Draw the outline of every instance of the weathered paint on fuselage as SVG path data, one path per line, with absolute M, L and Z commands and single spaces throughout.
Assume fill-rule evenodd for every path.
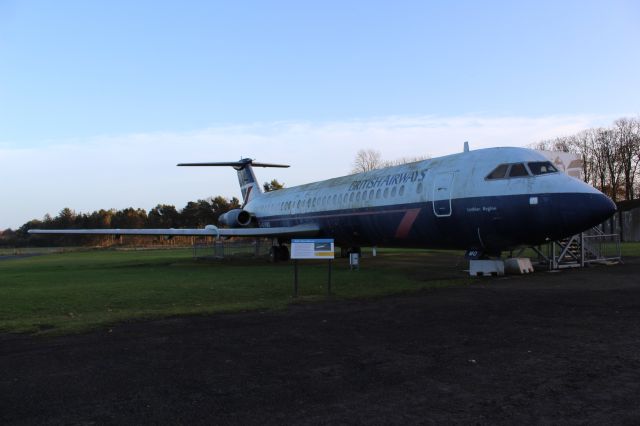
M 610 199 L 589 185 L 561 173 L 493 180 L 485 180 L 486 176 L 499 164 L 547 160 L 543 156 L 531 150 L 520 148 L 491 148 L 462 153 L 313 183 L 266 193 L 252 199 L 244 208 L 254 215 L 259 227 L 275 227 L 314 223 L 320 225 L 324 236 L 333 237 L 340 246 L 367 245 L 436 248 L 476 249 L 494 252 L 520 246 L 533 245 L 575 234 L 602 222 L 616 210 Z

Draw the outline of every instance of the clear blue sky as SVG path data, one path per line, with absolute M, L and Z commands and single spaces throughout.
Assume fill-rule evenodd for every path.
M 320 2 L 276 1 L 219 2 L 213 1 L 0 1 L 0 168 L 15 160 L 15 150 L 38 150 L 61 145 L 81 145 L 100 136 L 179 134 L 192 136 L 205 129 L 268 123 L 250 134 L 259 139 L 274 134 L 274 123 L 302 122 L 310 126 L 394 117 L 447 117 L 445 127 L 453 126 L 451 117 L 515 117 L 533 120 L 548 117 L 608 117 L 640 114 L 640 1 L 324 1 Z M 68 205 L 79 209 L 63 193 L 59 204 L 34 205 L 20 214 L 38 217 Z M 0 212 L 0 227 L 20 224 L 32 217 L 9 217 L 7 212 Z M 227 149 L 226 156 L 252 155 L 250 147 L 238 152 Z M 175 161 L 199 160 L 191 154 Z M 280 152 L 265 160 L 278 161 Z M 37 191 L 37 187 L 25 187 L 23 191 Z M 298 184 L 304 179 L 288 178 Z M 88 161 L 78 153 L 78 161 Z

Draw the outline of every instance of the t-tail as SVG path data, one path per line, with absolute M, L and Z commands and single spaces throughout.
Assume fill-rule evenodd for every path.
M 255 197 L 262 193 L 262 189 L 257 181 L 252 167 L 267 167 L 286 168 L 290 165 L 273 164 L 256 162 L 250 158 L 246 158 L 236 162 L 220 162 L 198 163 L 181 163 L 177 166 L 195 166 L 212 167 L 229 166 L 234 168 L 237 172 L 238 178 L 243 200 L 243 206 L 245 205 Z

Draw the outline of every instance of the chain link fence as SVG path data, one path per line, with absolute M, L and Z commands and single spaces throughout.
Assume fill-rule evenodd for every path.
M 272 241 L 268 239 L 240 239 L 238 240 L 218 240 L 203 242 L 195 242 L 193 246 L 193 257 L 197 259 L 218 259 L 234 257 L 256 258 L 263 257 L 268 257 L 272 245 Z

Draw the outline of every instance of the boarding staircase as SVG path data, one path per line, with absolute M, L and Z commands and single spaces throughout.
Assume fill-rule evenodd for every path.
M 594 263 L 607 264 L 621 263 L 620 234 L 605 234 L 600 227 L 594 227 L 589 230 L 561 240 L 550 242 L 545 246 L 531 247 L 538 256 L 538 264 L 547 266 L 551 270 L 567 268 L 583 267 Z

